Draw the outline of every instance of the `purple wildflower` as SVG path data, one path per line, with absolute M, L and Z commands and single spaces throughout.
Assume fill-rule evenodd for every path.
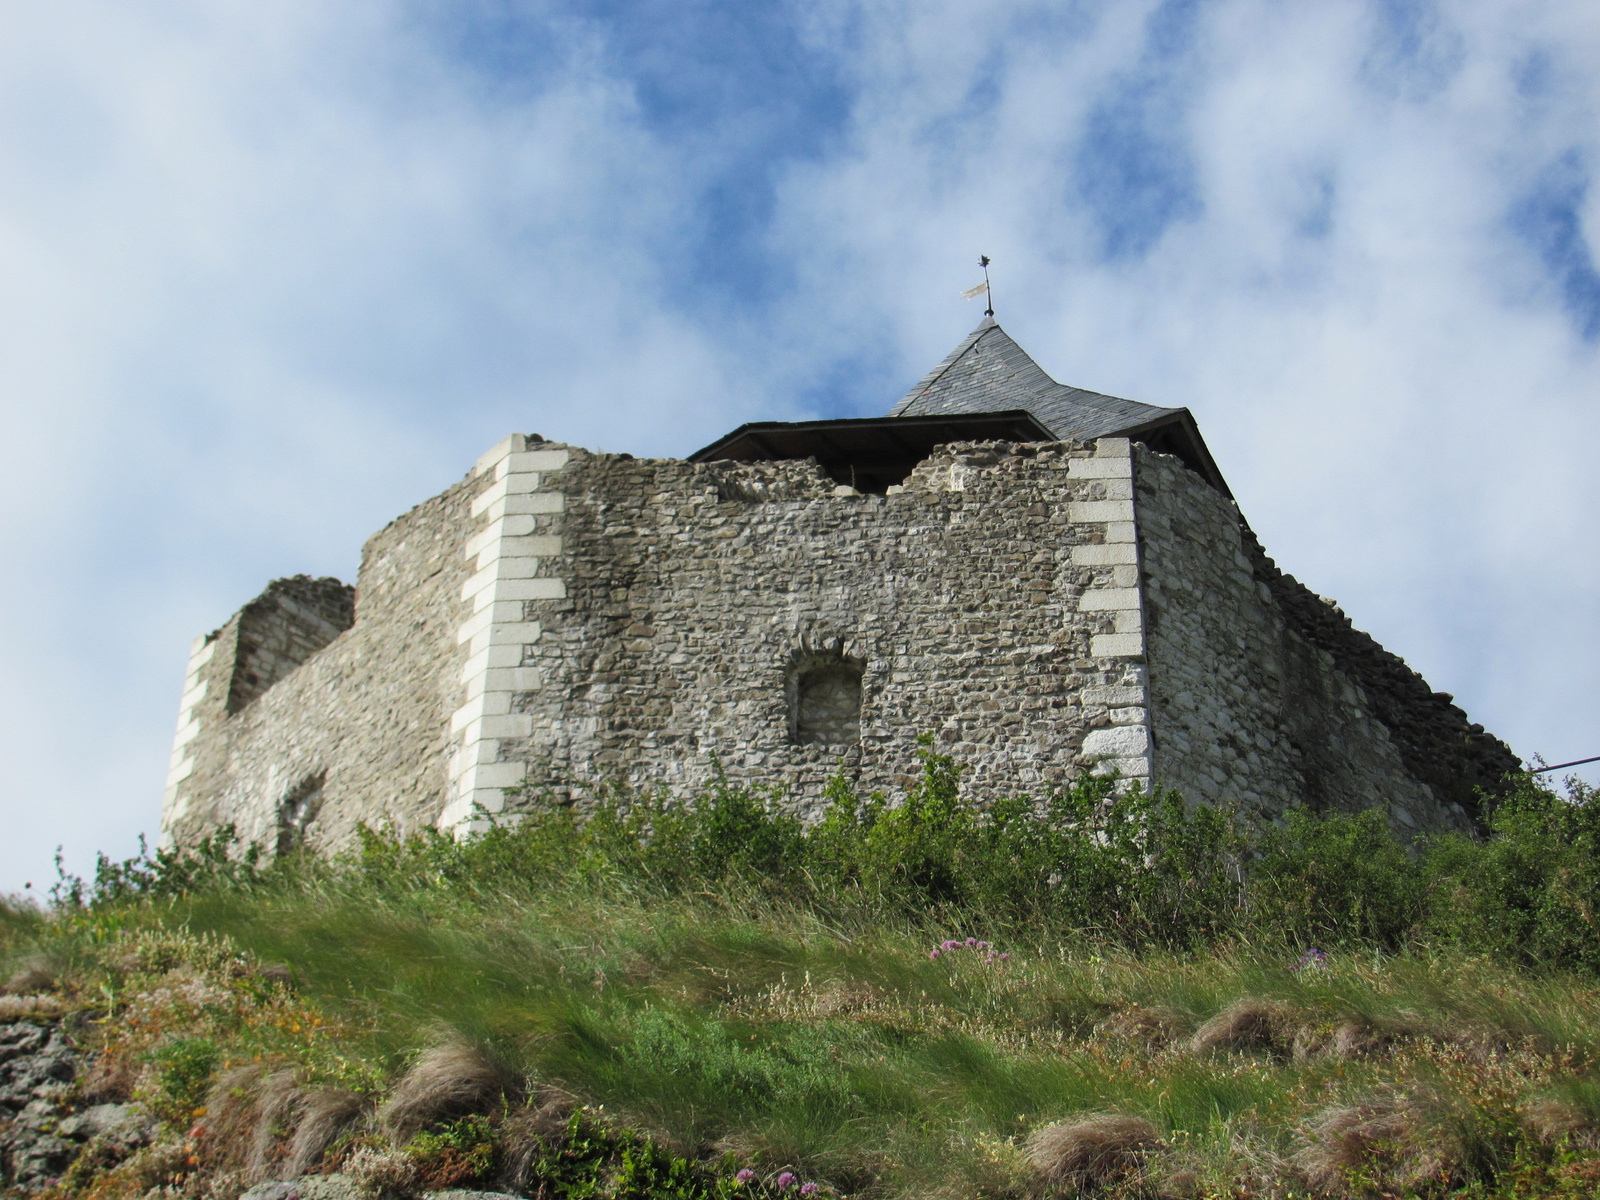
M 968 937 L 965 941 L 965 945 L 970 948 L 975 948 L 978 944 L 977 940 L 973 937 Z
M 809 1196 L 814 1194 L 821 1190 L 819 1184 L 815 1182 L 807 1182 L 801 1186 L 800 1194 L 804 1196 Z
M 779 1174 L 775 1181 L 775 1185 L 780 1189 L 786 1189 L 794 1185 L 797 1181 L 797 1177 L 793 1172 L 786 1171 Z
M 1328 957 L 1326 953 L 1318 948 L 1313 947 L 1306 951 L 1292 969 L 1297 972 L 1325 967 L 1328 961 Z
M 734 1178 L 736 1184 L 741 1186 L 754 1180 L 756 1176 L 754 1171 L 748 1168 L 744 1168 L 737 1172 Z
M 960 949 L 964 944 L 958 940 L 950 939 L 941 943 L 941 950 Z
M 929 959 L 936 961 L 940 956 L 940 950 L 936 948 L 929 951 Z
M 980 940 L 976 942 L 976 949 L 981 950 L 990 950 L 990 942 Z
M 1009 953 L 1002 953 L 998 956 L 1000 960 L 1008 960 L 1010 957 Z

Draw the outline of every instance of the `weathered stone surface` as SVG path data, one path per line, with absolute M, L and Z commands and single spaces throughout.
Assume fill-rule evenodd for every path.
M 1401 828 L 1465 828 L 1469 814 L 1459 802 L 1475 782 L 1492 783 L 1519 764 L 1498 741 L 1498 759 L 1478 775 L 1464 751 L 1470 734 L 1463 713 L 1457 721 L 1455 757 L 1417 739 L 1418 728 L 1432 729 L 1431 716 L 1419 722 L 1414 715 L 1439 709 L 1425 683 L 1364 635 L 1354 633 L 1338 611 L 1271 567 L 1232 503 L 1218 491 L 1194 486 L 1195 476 L 1176 460 L 1140 449 L 1135 460 L 1144 580 L 1156 776 L 1196 800 L 1230 799 L 1272 815 L 1294 802 L 1320 809 L 1391 808 Z
M 1387 808 L 1400 828 L 1436 829 L 1466 823 L 1472 790 L 1517 766 L 1508 750 L 1265 558 L 1229 499 L 1178 462 L 1109 436 L 1090 443 L 956 444 L 938 448 L 886 496 L 841 488 L 814 463 L 640 460 L 513 436 L 482 458 L 469 478 L 393 523 L 366 545 L 354 624 L 233 712 L 228 705 L 241 664 L 262 662 L 261 608 L 250 608 L 194 648 L 164 822 L 169 838 L 188 842 L 227 822 L 270 846 L 342 846 L 360 822 L 472 830 L 543 794 L 573 801 L 605 780 L 688 791 L 724 769 L 731 778 L 781 783 L 802 812 L 815 812 L 827 777 L 840 768 L 866 789 L 903 789 L 922 731 L 965 764 L 972 796 L 1059 785 L 1090 769 L 1176 785 L 1194 800 L 1227 798 L 1270 814 L 1290 805 Z M 339 589 L 315 580 L 327 603 L 325 629 L 337 623 Z
M 237 822 L 241 835 L 275 847 L 281 806 L 320 777 L 320 812 L 304 832 L 312 845 L 338 846 L 353 836 L 357 823 L 392 823 L 407 830 L 431 823 L 446 802 L 445 762 L 451 750 L 450 713 L 455 707 L 460 654 L 455 638 L 462 608 L 459 591 L 470 572 L 460 549 L 479 524 L 468 511 L 474 484 L 469 479 L 402 516 L 370 539 L 364 549 L 354 625 L 235 713 L 226 710 L 243 616 L 236 616 L 210 637 L 209 657 L 195 674 L 205 693 L 191 711 L 200 731 L 187 743 L 193 767 L 170 794 L 162 817 L 166 841 L 187 842 L 227 822 Z
M 0 1182 L 28 1192 L 53 1184 L 86 1147 L 92 1147 L 103 1162 L 114 1164 L 151 1140 L 156 1126 L 152 1118 L 135 1104 L 101 1104 L 78 1108 L 70 1100 L 80 1064 L 77 1052 L 58 1023 L 17 1022 L 0 1026 Z

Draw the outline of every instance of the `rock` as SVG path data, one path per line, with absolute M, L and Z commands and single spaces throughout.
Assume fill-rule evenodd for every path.
M 303 1176 L 291 1185 L 298 1194 L 298 1200 L 363 1200 L 350 1176 L 343 1174 L 331 1174 L 315 1176 Z M 282 1200 L 291 1200 L 287 1195 Z
M 37 1134 L 32 1137 L 14 1140 L 8 1148 L 8 1173 L 15 1184 L 29 1190 L 47 1185 L 57 1179 L 77 1155 L 80 1146 L 50 1134 Z
M 239 1200 L 301 1200 L 299 1190 L 295 1183 L 276 1181 L 267 1181 L 252 1187 L 240 1195 Z
M 99 1104 L 76 1112 L 65 1105 L 80 1067 L 80 1057 L 59 1023 L 17 1022 L 0 1025 L 0 1175 L 5 1183 L 26 1192 L 53 1184 L 87 1146 L 98 1161 L 113 1164 L 152 1140 L 156 1126 L 152 1118 L 133 1104 Z

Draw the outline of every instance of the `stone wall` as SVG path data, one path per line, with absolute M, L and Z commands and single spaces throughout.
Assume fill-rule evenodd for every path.
M 1468 827 L 1471 785 L 1483 777 L 1463 755 L 1448 756 L 1416 735 L 1447 723 L 1427 685 L 1364 635 L 1354 634 L 1343 614 L 1270 566 L 1233 504 L 1174 459 L 1139 448 L 1136 453 L 1137 501 L 1148 629 L 1155 776 L 1200 800 L 1231 799 L 1271 816 L 1298 802 L 1321 810 L 1381 807 L 1401 831 Z M 1413 683 L 1409 695 L 1390 681 L 1397 665 Z M 1463 713 L 1456 720 L 1462 748 L 1471 736 Z M 1494 778 L 1518 764 L 1497 741 L 1504 764 Z
M 815 813 L 827 778 L 841 767 L 864 788 L 896 792 L 909 782 L 921 732 L 965 764 L 970 795 L 1047 788 L 1095 768 L 1178 786 L 1195 799 L 1232 798 L 1271 813 L 1298 801 L 1322 807 L 1385 806 L 1403 826 L 1463 825 L 1472 783 L 1516 765 L 1506 749 L 1263 557 L 1231 502 L 1178 462 L 1110 437 L 1091 444 L 958 444 L 939 448 L 887 495 L 857 495 L 810 462 L 714 463 L 632 459 L 514 435 L 483 456 L 468 478 L 389 525 L 365 545 L 356 596 L 336 580 L 281 580 L 192 649 L 163 820 L 165 840 L 190 843 L 226 822 L 270 848 L 343 846 L 360 822 L 470 830 L 542 793 L 572 801 L 608 781 L 689 792 L 723 769 L 733 778 L 781 784 L 804 812 Z
M 695 464 L 595 454 L 573 447 L 507 445 L 480 500 L 486 525 L 472 541 L 479 615 L 459 635 L 474 639 L 481 686 L 468 685 L 456 800 L 444 823 L 468 820 L 471 804 L 501 812 L 502 788 L 521 782 L 564 798 L 611 778 L 636 787 L 697 787 L 721 764 L 730 776 L 784 784 L 803 808 L 815 809 L 827 777 L 840 765 L 866 788 L 898 789 L 914 768 L 916 736 L 929 731 L 968 767 L 967 786 L 976 793 L 1059 783 L 1095 762 L 1110 762 L 1133 779 L 1148 775 L 1129 443 L 1107 438 L 1097 446 L 954 445 L 935 452 L 889 495 L 862 495 L 838 486 L 811 462 Z M 861 664 L 860 745 L 796 744 L 790 709 L 795 666 L 822 654 Z M 517 599 L 489 600 L 494 588 L 515 590 Z
M 466 480 L 401 517 L 367 541 L 363 551 L 352 625 L 295 665 L 291 658 L 340 618 L 342 599 L 350 594 L 336 581 L 280 580 L 212 635 L 195 640 L 163 818 L 163 841 L 188 843 L 227 822 L 270 848 L 291 844 L 303 835 L 316 846 L 337 846 L 349 841 L 357 823 L 391 821 L 405 829 L 433 823 L 446 800 L 446 763 L 451 750 L 449 723 L 459 685 L 461 652 L 454 639 L 468 567 L 460 548 L 472 532 L 471 480 Z M 232 688 L 238 673 L 254 667 L 278 678 L 252 696 Z M 230 696 L 244 695 L 243 705 L 230 712 Z
M 1459 805 L 1476 819 L 1479 815 L 1480 792 L 1495 794 L 1506 790 L 1506 775 L 1522 770 L 1522 763 L 1506 744 L 1471 720 L 1447 692 L 1434 692 L 1423 677 L 1365 633 L 1355 629 L 1351 621 L 1336 604 L 1315 594 L 1267 558 L 1251 530 L 1243 529 L 1245 548 L 1257 579 L 1268 587 L 1278 605 L 1304 641 L 1327 654 L 1343 674 L 1359 687 L 1372 713 L 1387 727 L 1410 776 L 1426 784 L 1440 803 Z
M 237 614 L 237 643 L 226 706 L 228 714 L 236 713 L 353 625 L 355 589 L 334 578 L 313 579 L 303 575 L 271 582 L 265 592 Z

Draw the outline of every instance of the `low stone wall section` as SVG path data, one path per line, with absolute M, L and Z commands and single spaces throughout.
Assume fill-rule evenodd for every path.
M 1277 605 L 1304 641 L 1327 655 L 1343 675 L 1358 686 L 1369 708 L 1388 730 L 1410 776 L 1426 784 L 1442 805 L 1458 805 L 1478 820 L 1483 794 L 1503 794 L 1508 788 L 1507 777 L 1522 770 L 1522 762 L 1509 746 L 1470 718 L 1449 693 L 1433 691 L 1425 678 L 1358 628 L 1336 603 L 1321 597 L 1284 572 L 1266 555 L 1252 531 L 1242 528 L 1245 551 L 1257 579 L 1270 590 Z
M 250 639 L 252 604 L 212 634 L 197 640 L 191 659 L 163 822 L 163 841 L 191 843 L 224 824 L 234 823 L 242 836 L 270 847 L 284 844 L 280 819 L 299 823 L 311 845 L 332 848 L 349 843 L 359 822 L 413 829 L 433 823 L 446 803 L 447 763 L 453 749 L 448 722 L 458 702 L 462 653 L 455 636 L 461 613 L 460 590 L 469 572 L 460 550 L 477 523 L 469 510 L 475 482 L 471 476 L 394 521 L 365 543 L 352 625 L 231 713 L 227 703 L 237 666 L 257 660 L 267 641 Z M 336 581 L 282 581 L 267 590 L 274 610 L 337 616 L 340 597 L 350 594 Z M 320 610 L 307 601 L 308 593 L 326 601 Z
M 1148 632 L 1155 775 L 1195 800 L 1229 799 L 1270 818 L 1297 803 L 1319 810 L 1384 809 L 1401 832 L 1470 828 L 1472 786 L 1484 777 L 1468 756 L 1442 754 L 1439 743 L 1419 743 L 1416 730 L 1442 727 L 1441 705 L 1423 681 L 1365 635 L 1355 633 L 1338 610 L 1271 566 L 1232 502 L 1172 458 L 1139 447 L 1134 458 Z M 1462 750 L 1470 733 L 1463 713 L 1454 719 Z M 1517 764 L 1497 741 L 1507 770 Z

